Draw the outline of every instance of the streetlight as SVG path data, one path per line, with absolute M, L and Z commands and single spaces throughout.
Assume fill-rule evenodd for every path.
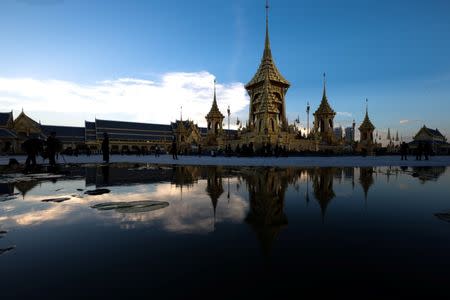
M 309 121 L 310 105 L 308 100 L 307 105 L 306 111 L 307 113 L 307 137 L 309 137 Z
M 228 115 L 228 142 L 229 144 L 230 136 L 230 106 L 228 105 L 227 113 Z

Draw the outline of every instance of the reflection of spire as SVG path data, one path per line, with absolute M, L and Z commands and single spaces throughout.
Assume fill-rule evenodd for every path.
M 22 194 L 23 200 L 25 197 L 25 195 L 37 185 L 38 185 L 38 181 L 32 180 L 28 181 L 24 181 L 18 182 L 14 184 L 15 188 Z
M 374 171 L 372 167 L 361 167 L 360 170 L 360 175 L 359 182 L 361 185 L 363 189 L 364 193 L 365 205 L 367 205 L 368 194 L 369 188 L 373 185 L 374 181 L 373 176 Z
M 221 175 L 218 171 L 218 167 L 208 167 L 207 182 L 207 186 L 206 191 L 210 197 L 213 207 L 213 229 L 215 230 L 216 215 L 216 211 L 218 202 L 218 200 L 223 192 L 222 179 Z
M 228 175 L 227 182 L 227 190 L 228 190 L 227 194 L 228 204 L 230 201 L 230 178 Z
M 328 206 L 331 201 L 335 196 L 333 188 L 333 175 L 335 172 L 334 168 L 316 168 L 313 172 L 313 185 L 315 197 L 321 208 L 322 220 L 323 224 L 325 219 L 326 210 Z
M 310 199 L 309 196 L 309 174 L 310 173 L 306 172 L 306 176 L 307 180 L 306 185 L 306 195 L 305 199 L 307 204 L 309 204 Z
M 282 227 L 287 224 L 287 218 L 284 212 L 285 193 L 288 183 L 288 170 L 278 171 L 271 169 L 263 169 L 256 172 L 250 172 L 243 177 L 247 180 L 249 195 L 250 208 L 246 218 L 246 222 L 251 225 L 254 230 L 261 245 L 263 251 L 266 256 L 270 254 L 273 243 Z

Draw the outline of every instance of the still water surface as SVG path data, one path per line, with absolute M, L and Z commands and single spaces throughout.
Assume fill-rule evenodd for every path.
M 64 176 L 27 177 L 11 174 L 0 174 L 0 289 L 3 296 L 59 295 L 61 291 L 82 295 L 108 295 L 124 289 L 131 295 L 145 290 L 149 295 L 178 296 L 209 295 L 216 298 L 229 296 L 281 294 L 294 290 L 298 295 L 312 293 L 382 295 L 422 293 L 432 294 L 446 290 L 450 283 L 450 215 L 444 214 L 450 211 L 450 172 L 445 168 L 411 168 L 389 167 L 363 168 L 284 168 L 162 167 L 145 166 L 140 168 L 99 166 L 67 169 Z M 111 192 L 99 195 L 89 195 L 84 192 L 106 187 Z

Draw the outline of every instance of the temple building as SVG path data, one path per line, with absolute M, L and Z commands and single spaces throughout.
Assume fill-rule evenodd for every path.
M 207 128 L 200 127 L 192 121 L 180 119 L 166 124 L 155 124 L 95 119 L 94 121 L 85 121 L 84 127 L 58 126 L 42 125 L 29 117 L 23 112 L 14 120 L 12 112 L 0 113 L 0 153 L 20 153 L 22 144 L 26 139 L 34 137 L 44 139 L 52 132 L 63 142 L 63 149 L 93 152 L 100 151 L 104 133 L 108 133 L 110 141 L 110 152 L 115 153 L 144 153 L 154 150 L 157 146 L 164 152 L 169 152 L 174 139 L 180 152 L 190 152 L 232 149 L 252 148 L 257 154 L 268 149 L 281 149 L 294 152 L 301 151 L 320 151 L 332 153 L 350 152 L 354 150 L 371 154 L 379 146 L 373 138 L 373 132 L 375 128 L 369 119 L 367 109 L 365 118 L 359 129 L 361 133 L 361 141 L 355 146 L 354 134 L 355 130 L 354 124 L 351 132 L 347 127 L 345 140 L 342 136 L 342 128 L 338 128 L 335 135 L 334 120 L 336 114 L 329 102 L 326 89 L 326 79 L 324 75 L 322 99 L 318 108 L 314 113 L 314 127 L 309 133 L 309 103 L 307 108 L 308 116 L 308 136 L 303 135 L 295 124 L 289 124 L 286 112 L 286 95 L 291 84 L 281 73 L 274 62 L 269 35 L 269 6 L 266 5 L 265 40 L 261 61 L 255 74 L 245 86 L 250 99 L 247 125 L 236 130 L 223 129 L 224 114 L 219 110 L 215 81 L 211 108 L 205 116 Z M 228 122 L 231 115 L 228 109 Z
M 268 5 L 266 8 L 266 26 L 265 45 L 260 65 L 256 73 L 251 80 L 247 83 L 245 87 L 250 97 L 249 114 L 249 130 L 252 134 L 256 143 L 262 143 L 263 141 L 275 143 L 279 133 L 287 133 L 288 127 L 286 113 L 285 95 L 291 84 L 285 79 L 276 66 L 272 54 L 270 46 L 268 20 Z
M 412 142 L 409 143 L 410 149 L 416 149 L 419 143 L 427 143 L 431 144 L 432 149 L 433 153 L 438 154 L 450 154 L 450 145 L 447 141 L 446 137 L 437 129 L 433 129 L 426 127 L 424 124 L 415 135 Z
M 324 75 L 324 79 L 323 94 L 320 106 L 318 108 L 314 114 L 314 132 L 318 135 L 321 142 L 330 145 L 336 144 L 336 139 L 333 131 L 334 125 L 334 118 L 336 114 L 329 104 L 328 99 L 326 93 L 326 84 L 325 73 Z
M 222 126 L 224 115 L 220 111 L 217 104 L 216 89 L 216 81 L 214 81 L 214 90 L 213 101 L 212 106 L 208 114 L 206 115 L 207 127 L 206 139 L 205 144 L 208 146 L 219 146 L 219 139 L 223 137 L 223 130 Z
M 373 132 L 374 134 L 375 127 L 370 120 L 368 112 L 368 106 L 366 106 L 366 112 L 365 117 L 362 123 L 359 128 L 360 134 L 360 140 L 357 146 L 357 151 L 365 154 L 372 155 L 374 154 L 375 149 L 379 146 L 374 139 Z
M 17 153 L 23 153 L 21 146 L 28 138 L 36 138 L 44 140 L 53 132 L 62 143 L 62 150 L 84 152 L 89 149 L 92 154 L 100 150 L 104 132 L 108 133 L 110 141 L 110 150 L 112 154 L 125 153 L 146 153 L 154 150 L 157 145 L 162 152 L 169 151 L 173 140 L 177 139 L 179 151 L 195 151 L 202 142 L 208 129 L 199 127 L 191 120 L 178 120 L 169 124 L 160 124 L 129 122 L 97 119 L 93 122 L 85 121 L 85 127 L 43 125 L 30 118 L 22 111 L 15 120 L 12 112 L 0 113 L 0 153 L 12 154 Z
M 303 149 L 312 150 L 315 146 L 304 138 L 300 143 L 300 133 L 294 125 L 289 125 L 286 114 L 286 104 L 285 97 L 291 83 L 283 76 L 276 66 L 272 54 L 269 35 L 269 22 L 268 5 L 266 5 L 265 43 L 263 53 L 260 64 L 256 72 L 252 78 L 245 86 L 250 98 L 248 121 L 247 126 L 238 132 L 237 139 L 229 142 L 234 147 L 241 144 L 253 145 L 253 148 L 257 151 L 269 145 L 273 147 L 276 145 L 290 149 Z

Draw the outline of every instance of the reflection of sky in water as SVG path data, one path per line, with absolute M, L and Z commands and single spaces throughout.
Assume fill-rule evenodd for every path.
M 171 182 L 110 186 L 111 193 L 95 196 L 89 196 L 76 189 L 93 189 L 96 185 L 86 185 L 85 179 L 46 181 L 37 182 L 23 195 L 18 195 L 17 199 L 0 202 L 0 221 L 2 227 L 11 228 L 26 226 L 34 226 L 50 222 L 55 225 L 62 223 L 76 223 L 88 219 L 104 225 L 118 225 L 124 228 L 152 225 L 171 232 L 206 233 L 214 230 L 214 225 L 223 222 L 240 223 L 244 221 L 249 208 L 247 187 L 249 183 L 244 174 L 243 179 L 239 173 L 237 177 L 224 177 L 220 179 L 221 191 L 217 201 L 215 217 L 213 201 L 207 192 L 208 184 L 206 179 L 196 180 L 194 184 L 181 185 Z M 331 217 L 340 217 L 357 212 L 369 216 L 377 213 L 385 218 L 427 210 L 431 213 L 444 210 L 450 207 L 443 195 L 446 191 L 450 175 L 444 170 L 436 171 L 377 167 L 371 168 L 370 174 L 361 174 L 368 168 L 346 168 L 310 169 L 298 170 L 292 174 L 274 175 L 289 177 L 285 195 L 287 216 L 293 215 L 298 209 L 300 214 L 322 215 L 321 221 Z M 102 202 L 144 201 L 143 200 L 164 201 L 170 203 L 168 207 L 155 211 L 139 213 L 118 213 L 114 211 L 98 211 L 89 207 Z M 61 203 L 43 203 L 44 198 L 72 197 L 69 201 Z M 14 192 L 22 192 L 16 188 Z M 227 194 L 229 190 L 230 196 L 228 200 Z M 317 188 L 323 191 L 317 193 Z
M 205 192 L 207 184 L 206 180 L 200 180 L 194 185 L 187 187 L 181 187 L 171 183 L 160 183 L 144 185 L 134 185 L 115 187 L 109 187 L 111 193 L 94 196 L 85 195 L 83 191 L 76 190 L 85 188 L 85 180 L 61 180 L 54 183 L 50 182 L 42 182 L 26 193 L 23 200 L 21 194 L 17 200 L 0 203 L 0 221 L 3 227 L 12 228 L 23 226 L 35 226 L 45 222 L 51 222 L 55 225 L 62 223 L 72 223 L 81 222 L 85 219 L 89 218 L 104 225 L 119 225 L 124 228 L 130 228 L 152 224 L 168 231 L 192 233 L 205 233 L 214 230 L 214 222 L 242 222 L 248 205 L 242 196 L 236 193 L 237 178 L 231 178 L 230 183 L 230 198 L 229 202 L 225 192 L 219 197 L 214 220 L 213 207 L 210 197 Z M 142 201 L 144 200 L 165 201 L 169 203 L 168 207 L 155 211 L 139 213 L 118 213 L 114 211 L 99 211 L 89 208 L 93 205 L 106 202 Z M 71 199 L 62 203 L 46 203 L 41 201 L 46 198 L 72 197 Z
M 422 286 L 434 289 L 450 285 L 450 255 L 450 223 L 435 217 L 435 213 L 450 211 L 449 189 L 450 185 L 450 172 L 444 168 L 427 169 L 373 168 L 310 168 L 306 169 L 254 168 L 227 169 L 210 167 L 202 168 L 191 167 L 167 169 L 164 179 L 146 180 L 153 174 L 131 174 L 112 170 L 107 181 L 103 178 L 102 172 L 88 171 L 86 179 L 47 181 L 22 187 L 17 199 L 0 202 L 0 230 L 8 231 L 0 240 L 0 247 L 17 246 L 12 250 L 0 256 L 0 269 L 12 275 L 7 283 L 19 287 L 25 278 L 40 288 L 54 286 L 44 278 L 52 278 L 61 285 L 79 288 L 71 285 L 77 282 L 135 286 L 139 283 L 166 286 L 166 282 L 175 282 L 182 292 L 194 286 L 199 281 L 211 285 L 237 280 L 236 287 L 257 285 L 268 278 L 281 286 L 296 286 L 299 273 L 306 274 L 301 281 L 310 287 L 317 286 L 318 278 L 330 286 L 337 285 L 343 269 L 346 283 L 365 279 L 360 285 L 369 284 L 373 269 L 377 267 L 376 280 L 385 280 L 389 286 L 400 278 L 406 287 L 413 280 L 419 280 Z M 92 209 L 92 205 L 107 202 L 144 201 L 167 201 L 169 206 L 158 210 L 140 213 L 122 213 Z M 88 197 L 76 189 L 95 189 L 95 182 L 110 189 L 111 193 Z M 43 203 L 43 199 L 68 196 L 72 199 L 61 203 Z M 30 266 L 43 273 L 42 280 L 29 277 Z M 296 276 L 278 277 L 272 274 L 283 274 L 287 269 Z M 119 271 L 127 272 L 129 277 L 117 276 Z M 57 279 L 62 272 L 71 279 Z M 315 272 L 325 276 L 309 276 Z M 270 273 L 265 269 L 270 261 Z M 434 285 L 437 277 L 442 283 Z M 104 276 L 108 272 L 116 275 Z

